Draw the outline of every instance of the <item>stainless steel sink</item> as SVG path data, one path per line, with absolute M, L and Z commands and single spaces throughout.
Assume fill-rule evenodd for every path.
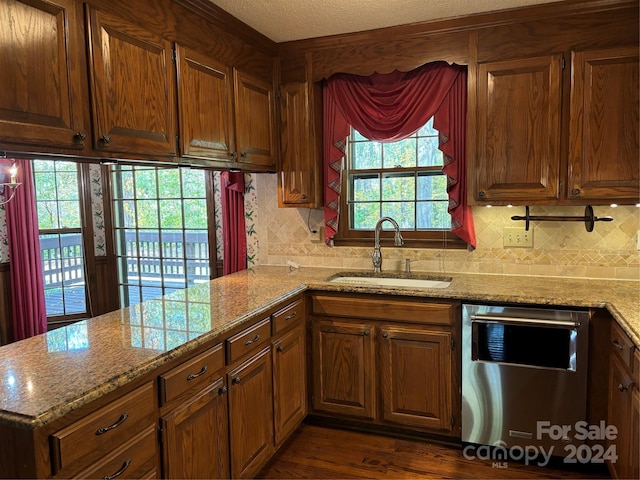
M 452 280 L 451 278 L 424 276 L 413 274 L 410 276 L 398 274 L 379 274 L 359 272 L 355 273 L 350 272 L 348 273 L 340 273 L 332 276 L 327 279 L 330 283 L 335 283 L 362 286 L 405 288 L 428 288 L 443 289 L 449 287 Z

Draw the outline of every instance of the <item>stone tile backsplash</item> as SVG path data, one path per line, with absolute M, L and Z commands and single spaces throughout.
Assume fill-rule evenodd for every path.
M 628 280 L 640 280 L 640 253 L 636 248 L 636 236 L 640 226 L 640 208 L 633 206 L 610 207 L 606 206 L 594 206 L 595 216 L 613 216 L 614 222 L 596 222 L 594 231 L 587 233 L 583 222 L 532 222 L 534 248 L 503 248 L 503 227 L 524 226 L 524 222 L 512 221 L 511 215 L 524 215 L 524 207 L 474 207 L 473 211 L 477 238 L 477 248 L 473 250 L 420 249 L 383 247 L 383 270 L 400 270 L 404 268 L 404 258 L 411 258 L 413 270 L 440 273 L 475 273 L 598 278 Z M 255 180 L 258 197 L 259 220 L 256 226 L 259 238 L 259 265 L 282 265 L 291 260 L 301 265 L 343 268 L 371 268 L 370 254 L 371 248 L 335 247 L 331 248 L 322 243 L 313 243 L 307 224 L 316 229 L 323 225 L 323 209 L 283 209 L 277 207 L 277 176 L 268 174 L 256 174 Z M 531 215 L 583 216 L 585 207 L 531 207 Z

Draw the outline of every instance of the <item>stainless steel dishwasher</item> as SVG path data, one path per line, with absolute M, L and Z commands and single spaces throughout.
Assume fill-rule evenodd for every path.
M 465 304 L 463 308 L 462 347 L 462 441 L 477 444 L 536 449 L 541 447 L 557 456 L 566 456 L 567 445 L 575 441 L 576 424 L 586 420 L 586 406 L 589 311 Z

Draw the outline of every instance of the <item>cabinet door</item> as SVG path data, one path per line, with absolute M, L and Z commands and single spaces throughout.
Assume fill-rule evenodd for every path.
M 234 80 L 236 143 L 238 154 L 237 161 L 247 168 L 254 166 L 264 169 L 275 170 L 275 148 L 276 144 L 274 127 L 273 92 L 272 84 L 252 77 L 245 73 L 234 71 Z
M 163 478 L 229 478 L 229 458 L 227 388 L 222 377 L 214 383 L 161 418 L 163 451 Z
M 274 450 L 273 421 L 272 366 L 271 345 L 264 349 L 239 366 L 228 373 L 229 391 L 229 418 L 231 461 L 231 474 L 233 478 L 252 478 L 268 459 Z
M 453 411 L 451 333 L 444 331 L 431 331 L 410 326 L 382 325 L 380 342 L 381 376 L 383 407 L 383 417 L 386 422 L 451 431 L 451 418 Z
M 374 329 L 373 325 L 362 323 L 350 323 L 326 320 L 316 320 L 313 325 L 313 369 L 314 381 L 313 406 L 315 410 L 340 414 L 358 418 L 375 419 L 375 374 Z
M 82 38 L 80 33 L 81 21 L 77 14 L 76 3 L 72 0 L 33 0 L 29 1 L 3 0 L 0 4 L 0 43 L 3 47 L 0 60 L 0 141 L 24 143 L 55 147 L 82 148 L 88 131 L 83 113 L 83 89 L 84 59 Z
M 478 78 L 478 147 L 476 163 L 471 170 L 476 172 L 476 182 L 475 199 L 482 202 L 500 201 L 504 203 L 537 201 L 542 203 L 557 199 L 559 195 L 560 141 L 561 83 L 562 55 L 480 64 Z
M 631 415 L 630 448 L 630 453 L 629 478 L 640 479 L 640 385 L 636 384 L 636 388 L 633 390 L 631 404 Z
M 640 171 L 638 160 L 640 156 L 639 113 L 640 109 L 639 90 L 639 59 L 637 46 L 597 51 L 575 52 L 572 59 L 573 81 L 571 96 L 570 137 L 570 163 L 568 198 L 608 203 L 637 203 L 640 192 Z
M 181 150 L 182 156 L 227 161 L 231 160 L 231 152 L 235 151 L 232 128 L 233 123 L 232 106 L 232 82 L 230 68 L 223 64 L 192 50 L 176 45 L 177 62 L 178 100 Z
M 313 147 L 314 137 L 311 121 L 313 117 L 311 113 L 310 94 L 307 82 L 282 85 L 280 90 L 281 96 L 281 134 L 279 180 L 279 207 L 302 207 L 317 208 L 320 200 L 316 194 L 316 182 L 320 180 L 316 175 L 316 152 Z
M 274 417 L 275 439 L 276 446 L 281 444 L 295 428 L 299 426 L 306 415 L 307 402 L 306 391 L 306 355 L 305 324 L 301 323 L 296 327 L 274 342 L 273 365 L 274 403 Z
M 614 353 L 610 357 L 609 386 L 608 424 L 617 428 L 618 432 L 617 437 L 613 440 L 609 440 L 609 445 L 614 445 L 618 460 L 608 463 L 614 478 L 630 478 L 631 460 L 631 416 L 632 412 L 631 405 L 633 391 L 632 387 L 633 383 L 626 367 Z
M 161 37 L 112 15 L 91 8 L 89 13 L 91 93 L 93 112 L 94 134 L 94 148 L 99 151 L 153 155 L 175 155 L 176 132 L 175 123 L 176 114 L 175 102 L 175 71 L 173 63 L 171 43 Z

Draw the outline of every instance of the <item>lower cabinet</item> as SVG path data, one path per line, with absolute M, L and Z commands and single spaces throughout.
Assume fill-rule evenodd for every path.
M 163 453 L 163 467 L 164 477 L 172 479 L 201 478 L 229 478 L 229 458 L 227 388 L 224 378 L 220 378 L 190 399 L 184 402 L 175 409 L 161 418 Z
M 269 345 L 232 370 L 228 372 L 227 377 L 229 385 L 229 419 L 231 462 L 231 477 L 236 478 L 252 478 L 271 455 L 274 449 L 273 402 L 272 377 L 272 363 L 271 346 Z
M 382 413 L 384 421 L 397 424 L 443 430 L 451 429 L 452 405 L 452 336 L 450 331 L 437 331 L 419 326 L 384 324 L 380 327 L 380 364 L 381 374 L 380 378 L 382 397 Z
M 608 425 L 617 428 L 617 436 L 609 441 L 608 447 L 615 447 L 616 458 L 610 459 L 609 466 L 612 476 L 619 479 L 634 478 L 640 478 L 639 460 L 640 456 L 640 395 L 638 386 L 640 374 L 640 360 L 639 355 L 632 342 L 617 324 L 613 322 L 611 332 L 611 347 L 609 372 Z
M 384 299 L 319 294 L 312 297 L 312 363 L 313 387 L 312 406 L 315 414 L 336 416 L 383 425 L 394 425 L 451 436 L 459 436 L 459 364 L 454 341 L 459 323 L 455 321 L 459 314 L 458 304 L 418 302 L 414 300 Z
M 273 344 L 273 399 L 275 443 L 277 447 L 299 426 L 306 415 L 307 411 L 306 354 L 306 332 L 304 322 L 275 340 Z

